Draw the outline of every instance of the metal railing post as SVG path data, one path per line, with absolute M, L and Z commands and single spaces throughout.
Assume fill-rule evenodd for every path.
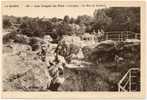
M 129 73 L 129 91 L 131 91 L 131 70 Z
M 120 84 L 118 82 L 118 90 L 120 93 Z

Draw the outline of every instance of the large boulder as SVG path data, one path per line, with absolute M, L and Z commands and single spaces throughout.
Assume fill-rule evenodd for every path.
M 44 63 L 39 59 L 35 59 L 37 58 L 35 54 L 31 53 L 26 53 L 26 56 L 15 55 L 5 54 L 3 56 L 3 90 L 8 91 L 34 91 L 43 90 L 41 91 L 47 90 L 47 89 L 50 85 L 50 83 L 52 79 L 48 73 L 48 69 L 45 63 Z
M 93 62 L 97 62 L 95 63 L 100 62 L 113 61 L 114 59 L 115 54 L 117 53 L 116 46 L 116 42 L 109 40 L 105 41 L 103 41 L 98 44 L 97 45 L 96 47 L 91 50 L 89 48 L 90 51 L 88 59 Z
M 30 69 L 23 73 L 19 73 L 15 75 L 13 75 L 6 80 L 8 81 L 4 81 L 5 84 L 3 85 L 8 84 L 6 85 L 10 84 L 8 85 L 10 86 L 4 87 L 4 90 L 8 90 L 11 91 L 15 90 L 28 91 L 37 91 L 39 90 L 46 91 L 49 86 L 50 86 L 51 80 L 52 78 L 48 75 L 47 70 L 48 69 L 40 68 L 39 66 L 35 66 L 31 68 Z
M 30 42 L 30 38 L 28 36 L 20 34 L 17 34 L 15 38 L 14 42 L 25 44 L 29 44 Z
M 55 52 L 60 55 L 64 57 L 67 62 L 70 62 L 73 54 L 75 54 L 75 55 L 79 53 L 80 49 L 82 44 L 80 38 L 76 36 L 64 36 L 62 40 L 59 42 Z
M 48 43 L 53 41 L 53 40 L 50 35 L 45 35 L 43 39 L 44 41 Z
M 93 63 L 106 62 L 114 62 L 116 57 L 119 58 L 123 59 L 123 62 L 126 61 L 129 63 L 130 63 L 134 64 L 138 62 L 137 66 L 139 64 L 140 60 L 140 41 L 135 39 L 129 39 L 127 40 L 122 42 L 118 42 L 110 40 L 103 41 L 97 44 L 98 45 L 92 48 L 93 47 L 83 47 L 83 53 L 85 57 L 86 58 L 90 61 L 95 62 Z

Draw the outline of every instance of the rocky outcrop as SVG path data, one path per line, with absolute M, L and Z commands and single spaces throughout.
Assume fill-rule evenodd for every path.
M 34 67 L 30 69 L 23 73 L 19 73 L 15 75 L 11 75 L 11 77 L 10 77 L 6 80 L 4 82 L 5 86 L 4 84 L 5 87 L 4 88 L 5 91 L 9 90 L 10 91 L 16 90 L 25 91 L 47 91 L 47 88 L 50 86 L 51 80 L 52 79 L 48 74 L 45 69 L 46 68 L 41 68 L 38 66 L 34 66 Z
M 39 90 L 43 91 L 48 89 L 46 88 L 51 85 L 50 84 L 52 78 L 49 76 L 48 71 L 46 64 L 42 62 L 38 57 L 37 59 L 37 55 L 33 54 L 33 52 L 25 52 L 19 51 L 18 53 L 16 52 L 12 54 L 13 53 L 5 53 L 3 56 L 3 90 L 8 91 L 13 91 L 17 90 L 24 91 L 35 91 Z M 17 48 L 19 48 L 18 46 Z
M 119 43 L 115 44 L 115 42 L 111 41 L 105 41 L 95 46 L 97 47 L 89 48 L 87 47 L 80 51 L 86 50 L 82 54 L 88 53 L 87 54 L 87 59 L 84 59 L 80 58 L 82 53 L 78 53 L 76 54 L 80 56 L 80 57 L 77 56 L 73 59 L 70 60 L 72 61 L 68 64 L 64 61 L 64 57 L 58 57 L 61 62 L 61 66 L 64 63 L 62 78 L 65 79 L 63 83 L 58 89 L 58 91 L 117 91 L 117 84 L 122 76 L 123 76 L 129 68 L 131 68 L 132 67 L 128 65 L 134 64 L 135 65 L 139 65 L 140 61 L 139 59 L 140 55 L 138 52 L 140 52 L 140 44 L 137 40 L 136 42 L 132 41 L 126 41 L 122 43 Z M 21 44 L 21 46 L 15 44 L 16 45 L 12 48 L 8 50 L 8 51 L 4 49 L 9 49 L 4 46 L 3 63 L 3 90 L 8 91 L 50 91 L 50 85 L 52 81 L 53 77 L 51 77 L 48 68 L 49 70 L 49 65 L 51 65 L 54 63 L 47 64 L 46 62 L 42 62 L 36 54 L 36 53 L 27 49 L 30 48 L 26 46 Z M 126 60 L 122 63 L 116 63 L 113 61 L 107 62 L 109 61 L 105 59 L 106 63 L 100 63 L 98 64 L 93 62 L 92 60 L 98 60 L 99 57 L 109 58 L 111 57 L 110 55 L 113 51 L 115 53 L 112 54 L 117 54 L 125 59 Z M 55 55 L 51 55 L 47 55 L 48 62 L 52 62 L 56 59 Z M 48 52 L 52 51 L 53 54 L 57 45 L 50 44 L 50 49 Z M 69 42 L 68 44 L 70 45 L 63 45 L 62 44 L 63 48 L 58 48 L 59 49 L 64 51 L 64 49 L 62 49 L 67 46 L 66 50 L 70 52 L 71 52 L 68 46 L 71 46 Z M 95 58 L 96 59 L 89 59 L 88 56 Z M 11 49 L 14 49 L 14 53 L 10 52 L 12 51 Z M 115 52 L 113 50 L 118 51 L 120 52 Z M 104 55 L 106 54 L 110 54 L 108 55 Z M 66 67 L 69 65 L 71 66 Z M 66 53 L 68 52 L 63 52 Z
M 65 80 L 64 82 L 58 90 L 61 91 L 108 91 L 109 89 L 109 84 L 101 78 L 99 74 L 98 74 L 94 68 L 94 70 L 84 69 L 75 68 L 71 69 L 65 69 L 65 73 L 64 78 L 65 76 Z

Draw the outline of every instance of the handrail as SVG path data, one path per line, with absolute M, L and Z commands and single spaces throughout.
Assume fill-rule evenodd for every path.
M 123 83 L 122 82 L 131 71 L 132 70 L 139 70 L 139 68 L 130 68 L 127 72 L 119 82 L 119 83 Z
M 130 68 L 127 72 L 118 83 L 118 91 L 122 91 L 120 90 L 127 91 L 131 91 L 131 73 L 134 69 L 134 71 L 139 71 L 139 68 Z M 127 76 L 129 77 L 125 84 L 124 85 L 123 87 L 122 85 L 123 81 L 125 80 Z M 129 84 L 129 90 L 127 90 L 125 89 L 128 84 Z
M 128 31 L 112 31 L 110 32 L 104 32 L 107 33 L 122 33 L 126 32 L 129 33 L 134 33 L 136 32 Z

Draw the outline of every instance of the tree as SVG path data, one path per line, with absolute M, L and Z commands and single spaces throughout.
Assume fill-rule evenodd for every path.
M 65 15 L 67 16 L 65 16 L 63 21 L 68 24 L 69 24 L 70 20 L 69 16 Z
M 140 8 L 138 7 L 112 7 L 110 8 L 105 10 L 105 11 L 107 15 L 108 16 L 112 18 L 112 20 L 111 27 L 107 27 L 107 31 L 127 31 L 140 32 Z
M 94 23 L 93 27 L 97 32 L 97 29 L 104 29 L 110 25 L 112 21 L 111 17 L 107 16 L 105 12 L 105 9 L 97 9 L 99 10 L 95 10 L 94 15 Z
M 82 15 L 84 16 L 78 16 L 76 22 L 76 23 L 80 25 L 80 24 L 84 24 L 87 25 L 91 23 L 92 21 L 93 23 L 93 18 L 92 17 L 87 15 Z
M 53 21 L 54 23 L 58 21 L 59 20 L 55 17 L 53 17 L 52 19 L 52 23 Z
M 51 34 L 50 34 L 53 39 L 53 40 L 58 41 L 61 39 L 63 34 L 64 34 L 63 27 L 62 23 L 56 23 L 58 24 L 53 24 Z
M 78 16 L 76 22 L 80 27 L 79 33 L 92 32 L 92 28 L 93 22 L 93 20 L 94 22 L 93 17 L 86 15 L 81 15 L 83 16 Z
M 4 19 L 3 22 L 3 28 L 10 28 L 10 27 L 12 24 L 9 19 Z
M 74 24 L 75 23 L 75 19 L 73 18 L 70 19 L 70 24 Z

